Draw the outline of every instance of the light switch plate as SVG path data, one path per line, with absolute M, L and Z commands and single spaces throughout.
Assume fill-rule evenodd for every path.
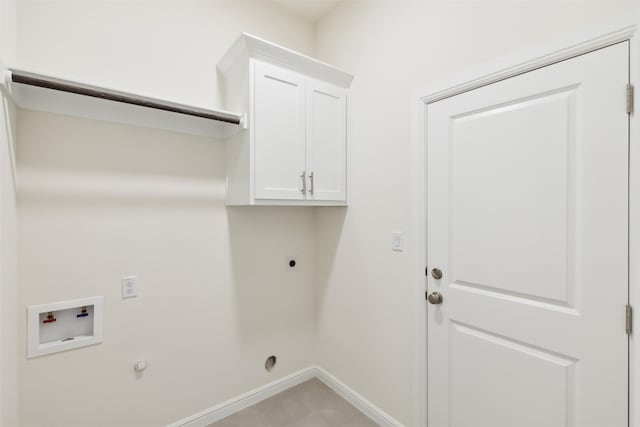
M 398 252 L 402 252 L 404 248 L 404 239 L 403 232 L 399 231 L 395 231 L 393 232 L 392 233 L 392 250 Z
M 137 276 L 126 276 L 122 278 L 121 282 L 122 288 L 122 299 L 137 297 L 138 296 L 137 287 Z

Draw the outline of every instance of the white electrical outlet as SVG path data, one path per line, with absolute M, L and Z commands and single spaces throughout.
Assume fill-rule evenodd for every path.
M 122 286 L 122 298 L 130 298 L 138 296 L 137 287 L 137 276 L 127 276 L 122 278 L 121 282 Z

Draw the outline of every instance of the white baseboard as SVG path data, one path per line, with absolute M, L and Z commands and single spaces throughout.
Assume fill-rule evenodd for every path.
M 320 367 L 316 367 L 316 377 L 332 389 L 339 395 L 375 422 L 382 427 L 404 427 L 401 423 L 396 420 L 342 382 L 334 376 Z
M 204 427 L 219 420 L 310 379 L 316 377 L 368 417 L 382 427 L 402 427 L 404 426 L 322 368 L 317 366 L 311 366 L 248 392 L 186 418 L 171 424 L 167 427 Z
M 316 376 L 316 367 L 309 367 L 289 375 L 219 404 L 186 418 L 170 424 L 168 427 L 204 427 L 210 424 L 277 394 L 285 390 L 308 380 Z

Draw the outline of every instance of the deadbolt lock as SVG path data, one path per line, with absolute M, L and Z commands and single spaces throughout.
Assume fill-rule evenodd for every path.
M 427 299 L 430 303 L 435 305 L 440 304 L 443 302 L 443 298 L 442 294 L 436 291 L 428 295 Z
M 434 268 L 431 270 L 431 274 L 433 278 L 437 280 L 441 279 L 443 275 L 442 271 L 438 268 Z

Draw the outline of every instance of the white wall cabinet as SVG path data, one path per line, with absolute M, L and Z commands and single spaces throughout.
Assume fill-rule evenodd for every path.
M 244 33 L 218 65 L 225 104 L 247 112 L 247 129 L 227 140 L 227 204 L 232 205 L 347 205 L 347 91 L 353 76 L 328 65 Z
M 306 110 L 307 115 L 306 152 L 306 170 L 309 175 L 310 185 L 308 199 L 316 201 L 346 201 L 347 168 L 346 123 L 346 90 L 315 80 L 308 80 Z
M 305 146 L 306 118 L 305 112 L 306 90 L 306 82 L 303 76 L 269 64 L 258 62 L 254 64 L 254 99 L 250 132 L 253 132 L 255 163 L 255 198 L 270 200 L 304 200 L 305 196 L 301 190 L 304 186 L 302 174 L 305 168 L 306 155 Z

